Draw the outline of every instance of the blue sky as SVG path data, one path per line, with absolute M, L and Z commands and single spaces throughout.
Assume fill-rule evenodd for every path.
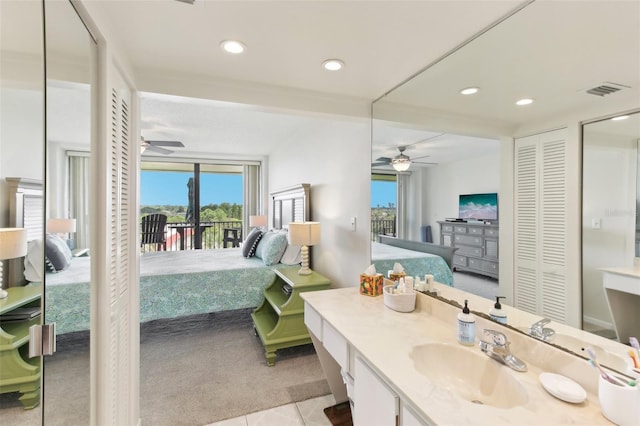
M 385 207 L 392 203 L 395 205 L 396 201 L 396 182 L 390 181 L 371 181 L 371 207 L 379 207 L 377 206 Z
M 141 205 L 188 205 L 188 190 L 187 185 L 188 179 L 194 175 L 189 172 L 163 172 L 141 171 Z M 201 173 L 201 205 L 214 204 L 220 204 L 224 202 L 242 204 L 242 175 Z
M 187 180 L 194 175 L 189 172 L 163 172 L 141 171 L 141 205 L 187 205 Z M 201 205 L 212 204 L 219 204 L 223 202 L 242 204 L 242 175 L 201 173 Z M 371 192 L 372 196 L 371 207 L 387 206 L 391 203 L 396 204 L 396 182 L 380 181 L 371 181 Z

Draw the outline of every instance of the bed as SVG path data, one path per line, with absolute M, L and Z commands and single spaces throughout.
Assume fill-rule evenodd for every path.
M 146 253 L 140 256 L 140 322 L 200 314 L 257 307 L 261 301 L 264 289 L 276 278 L 272 268 L 294 267 L 300 262 L 299 247 L 286 245 L 286 234 L 289 222 L 310 220 L 309 206 L 310 184 L 301 184 L 271 193 L 272 207 L 272 226 L 270 230 L 262 232 L 261 240 L 256 244 L 257 256 L 247 258 L 242 255 L 246 247 L 220 249 Z M 47 323 L 55 322 L 57 335 L 73 332 L 88 330 L 90 325 L 91 257 L 72 257 L 65 268 L 55 273 L 48 272 L 44 274 L 45 292 L 45 319 Z M 278 241 L 277 254 L 268 252 Z M 42 285 L 32 280 L 28 285 Z M 272 244 L 264 244 L 268 239 Z
M 282 264 L 267 267 L 261 258 L 243 258 L 240 247 L 228 249 L 145 253 L 140 260 L 140 322 L 222 311 L 256 307 L 262 300 L 264 289 L 276 278 L 272 268 L 288 267 Z M 57 334 L 89 330 L 89 310 L 90 290 L 89 277 L 90 257 L 79 257 L 73 259 L 69 268 L 59 273 L 46 274 L 46 322 L 56 322 Z
M 446 285 L 453 286 L 453 275 L 450 267 L 451 265 L 450 261 L 455 249 L 426 243 L 422 243 L 394 238 L 380 236 L 380 242 L 372 242 L 372 262 L 375 266 L 377 271 L 386 275 L 387 271 L 392 269 L 396 262 L 401 264 L 408 276 L 419 276 L 422 280 L 425 274 L 430 274 L 434 276 L 435 281 Z

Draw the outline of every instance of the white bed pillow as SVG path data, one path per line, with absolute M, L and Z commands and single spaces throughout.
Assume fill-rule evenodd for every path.
M 293 245 L 288 244 L 282 257 L 279 262 L 286 265 L 296 265 L 301 263 L 301 246 Z
M 278 233 L 270 231 L 264 233 L 258 245 L 255 255 L 256 257 L 261 258 L 266 266 L 271 266 L 279 263 L 282 256 L 287 246 L 287 237 L 285 233 Z
M 29 282 L 33 282 L 42 283 L 44 274 L 43 267 L 43 258 L 44 252 L 42 239 L 29 241 L 27 245 L 27 254 L 24 260 L 24 265 L 25 269 L 24 274 L 25 279 Z

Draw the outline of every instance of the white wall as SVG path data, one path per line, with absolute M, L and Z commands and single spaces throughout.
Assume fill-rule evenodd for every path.
M 632 266 L 635 255 L 634 246 L 635 224 L 635 185 L 637 156 L 636 141 L 629 138 L 622 138 L 609 134 L 597 135 L 591 132 L 584 142 L 583 161 L 584 172 L 583 185 L 585 189 L 583 199 L 583 316 L 591 322 L 604 326 L 613 327 L 602 284 L 602 272 L 598 269 L 605 267 Z M 593 220 L 600 220 L 600 229 L 595 229 L 592 225 Z
M 309 183 L 311 187 L 311 219 L 321 223 L 321 243 L 312 248 L 311 268 L 332 280 L 332 287 L 359 286 L 359 275 L 370 263 L 370 244 L 369 239 L 370 217 L 370 165 L 367 159 L 370 151 L 370 121 L 366 119 L 355 119 L 347 121 L 327 118 L 319 118 L 316 127 L 305 134 L 292 134 L 269 158 L 269 191 L 275 190 L 300 183 Z M 352 217 L 356 217 L 356 231 L 352 233 L 350 223 Z
M 449 163 L 423 169 L 421 184 L 423 188 L 422 207 L 422 225 L 431 225 L 434 242 L 439 243 L 440 230 L 437 221 L 441 221 L 448 217 L 458 217 L 459 194 L 484 193 L 500 192 L 500 153 L 495 154 Z M 412 229 L 412 239 L 419 239 L 419 227 Z M 413 237 L 413 232 L 417 232 L 417 238 Z M 500 196 L 498 209 L 500 209 Z
M 9 219 L 8 192 L 5 177 L 13 177 L 43 179 L 44 141 L 44 124 L 43 108 L 44 100 L 42 91 L 26 89 L 2 87 L 0 101 L 0 227 L 9 225 Z

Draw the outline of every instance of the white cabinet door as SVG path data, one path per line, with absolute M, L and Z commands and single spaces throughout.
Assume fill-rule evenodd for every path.
M 413 411 L 405 405 L 401 403 L 400 423 L 399 421 L 400 426 L 424 426 L 428 424 L 422 421 L 421 421 L 417 415 L 413 413 Z
M 353 422 L 354 426 L 395 426 L 399 408 L 399 399 L 379 377 L 368 366 L 361 358 L 356 357 L 355 364 L 355 394 L 353 416 Z
M 332 326 L 327 321 L 323 321 L 322 326 L 322 341 L 325 347 L 332 357 L 336 360 L 343 370 L 348 371 L 348 344 L 345 338 Z

